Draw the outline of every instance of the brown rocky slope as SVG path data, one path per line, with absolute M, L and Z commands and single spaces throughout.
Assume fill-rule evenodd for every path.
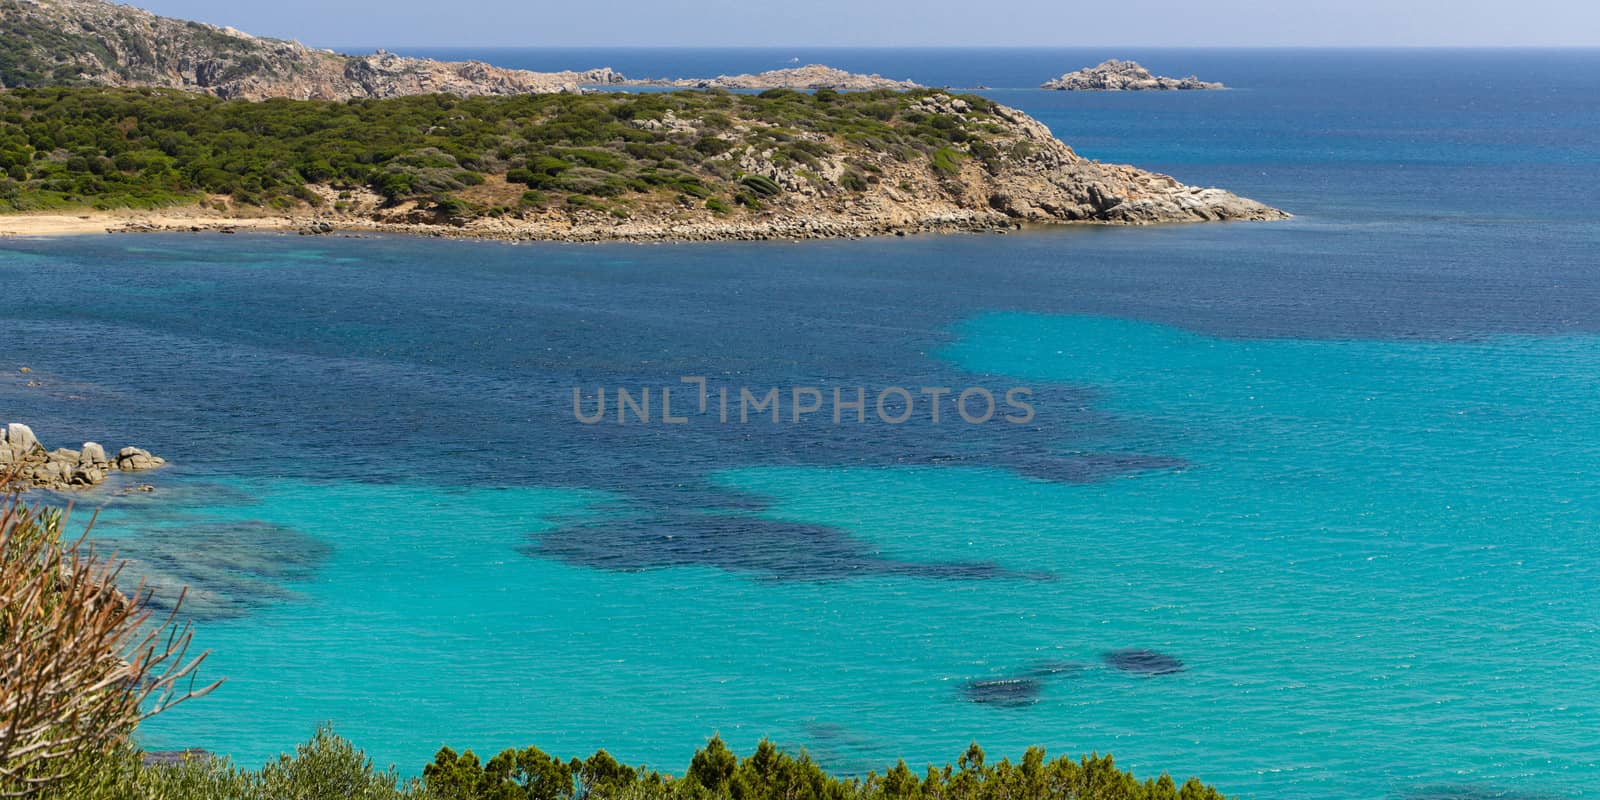
M 492 95 L 577 91 L 580 85 L 615 83 L 623 77 L 607 69 L 572 72 L 542 73 L 501 68 L 477 62 L 445 62 L 403 57 L 381 51 L 361 57 L 311 48 L 297 42 L 253 36 L 233 29 L 159 16 L 137 8 L 95 0 L 0 0 L 0 88 L 57 85 L 149 86 L 199 91 L 227 98 L 262 99 L 277 97 L 342 100 L 443 92 L 461 95 Z

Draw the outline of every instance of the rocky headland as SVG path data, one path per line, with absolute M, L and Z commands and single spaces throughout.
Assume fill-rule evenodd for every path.
M 282 186 L 278 200 L 241 201 L 242 192 L 204 194 L 196 205 L 155 211 L 93 212 L 58 220 L 69 226 L 125 231 L 278 229 L 305 233 L 380 232 L 518 240 L 625 241 L 836 238 L 931 231 L 1002 230 L 1033 224 L 1141 224 L 1283 219 L 1286 213 L 1222 189 L 1190 186 L 1164 174 L 1083 158 L 1026 113 L 981 98 L 920 89 L 912 92 L 842 93 L 833 98 L 798 93 L 769 97 L 691 92 L 526 98 L 479 98 L 470 115 L 407 98 L 385 101 L 411 127 L 398 133 L 378 116 L 350 121 L 343 105 L 282 107 L 282 114 L 306 114 L 305 128 L 319 131 L 327 114 L 353 125 L 340 142 L 387 136 L 393 161 L 368 167 L 366 183 L 313 181 L 280 166 L 280 151 L 310 162 L 321 144 L 282 140 L 252 144 L 234 160 L 260 160 Z M 175 96 L 131 98 L 139 104 L 199 106 L 190 129 L 232 130 L 231 107 Z M 469 125 L 473 139 L 496 142 L 494 151 L 442 150 L 449 142 L 424 135 L 433 127 Z M 29 234 L 27 216 L 0 216 L 0 229 Z M 124 173 L 128 193 L 142 191 L 147 172 Z M 35 114 L 47 114 L 60 101 L 31 97 Z M 158 114 L 111 106 L 113 116 Z M 44 194 L 53 185 L 41 179 L 24 188 Z M 578 146 L 552 136 L 582 138 Z M 541 136 L 535 145 L 513 137 Z
M 581 92 L 586 87 L 646 86 L 707 89 L 760 90 L 776 88 L 857 90 L 920 88 L 914 82 L 850 73 L 818 64 L 753 74 L 700 78 L 629 79 L 609 68 L 545 72 L 502 68 L 476 61 L 448 62 L 402 56 L 382 50 L 358 56 L 313 48 L 294 41 L 254 36 L 233 28 L 159 16 L 137 8 L 96 0 L 0 0 L 0 67 L 0 88 L 75 85 L 160 87 L 196 91 L 221 97 L 257 100 L 273 98 L 340 100 L 446 93 L 462 96 Z
M 101 444 L 86 441 L 76 450 L 64 448 L 48 449 L 39 440 L 29 426 L 14 422 L 0 428 L 0 484 L 10 482 L 22 488 L 42 488 L 56 491 L 89 488 L 103 483 L 113 471 L 136 472 L 158 468 L 166 464 L 165 460 L 137 447 L 122 447 L 113 458 Z
M 623 85 L 703 89 L 751 90 L 784 89 L 807 90 L 831 89 L 845 91 L 859 91 L 886 89 L 899 91 L 924 88 L 911 80 L 897 80 L 874 74 L 858 74 L 822 65 L 813 64 L 800 67 L 773 70 L 754 74 L 726 75 L 713 78 L 643 79 L 621 79 L 614 82 Z
M 615 83 L 623 78 L 609 69 L 544 73 L 501 68 L 478 62 L 445 62 L 405 57 L 382 51 L 367 55 L 346 55 L 285 40 L 254 36 L 231 28 L 159 16 L 137 8 L 96 0 L 0 0 L 0 88 L 76 85 L 161 87 L 201 92 L 225 98 L 263 99 L 276 98 L 343 100 L 434 93 L 465 95 L 498 95 L 579 91 L 579 86 Z
M 1153 75 L 1148 69 L 1133 61 L 1110 59 L 1096 66 L 1066 73 L 1059 77 L 1041 84 L 1041 88 L 1066 91 L 1129 91 L 1172 90 L 1218 90 L 1227 88 L 1221 83 L 1203 81 L 1193 76 L 1178 78 Z

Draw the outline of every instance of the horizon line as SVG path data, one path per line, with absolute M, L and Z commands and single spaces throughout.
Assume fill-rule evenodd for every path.
M 291 39 L 310 46 L 338 50 L 363 49 L 383 49 L 470 48 L 486 50 L 568 50 L 591 49 L 620 50 L 768 50 L 791 49 L 826 50 L 1060 50 L 1127 49 L 1184 51 L 1293 50 L 1352 51 L 1356 50 L 1427 51 L 1456 50 L 1562 50 L 1567 51 L 1600 50 L 1600 44 L 1282 44 L 1256 45 L 1142 45 L 1136 44 L 1102 45 L 916 44 L 863 45 L 853 44 L 797 44 L 717 45 L 678 44 L 664 45 L 642 44 L 466 44 L 462 43 L 358 45 L 312 45 L 297 39 Z

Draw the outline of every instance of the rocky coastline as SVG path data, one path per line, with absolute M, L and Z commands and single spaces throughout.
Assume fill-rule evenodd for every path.
M 520 242 L 600 243 L 604 242 L 671 243 L 727 241 L 788 241 L 909 236 L 923 234 L 977 233 L 996 234 L 1070 224 L 1121 226 L 1231 221 L 1269 221 L 1290 218 L 1289 214 L 1218 189 L 1201 189 L 1177 184 L 1182 190 L 1157 201 L 1139 204 L 1113 216 L 1067 220 L 1048 218 L 1038 209 L 1001 211 L 944 207 L 938 202 L 929 210 L 865 208 L 784 216 L 769 215 L 733 220 L 675 218 L 671 215 L 622 221 L 598 212 L 556 213 L 533 219 L 477 219 L 463 222 L 402 220 L 388 214 L 365 218 L 347 215 L 217 216 L 200 211 L 192 215 L 180 211 L 131 217 L 106 215 L 79 219 L 83 224 L 61 233 L 222 233 L 272 232 L 311 236 L 401 235 L 434 238 Z M 15 235 L 52 235 L 51 230 L 38 230 Z M 6 217 L 0 217 L 0 236 L 9 235 L 3 228 Z
M 1178 78 L 1154 75 L 1147 69 L 1136 62 L 1116 59 L 1110 59 L 1096 66 L 1073 71 L 1041 84 L 1042 89 L 1066 91 L 1159 91 L 1182 90 L 1219 90 L 1227 88 L 1222 83 L 1203 81 L 1193 76 Z
M 39 440 L 30 427 L 21 423 L 11 422 L 0 429 L 0 484 L 8 482 L 23 489 L 32 488 L 60 491 L 91 488 L 104 482 L 114 472 L 140 472 L 165 466 L 166 460 L 137 447 L 122 447 L 113 458 L 101 444 L 86 441 L 76 450 L 64 448 L 49 450 Z

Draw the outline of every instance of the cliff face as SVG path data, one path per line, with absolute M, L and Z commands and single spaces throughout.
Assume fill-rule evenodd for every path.
M 537 93 L 575 91 L 580 84 L 606 84 L 620 81 L 622 77 L 607 69 L 584 72 L 540 73 L 499 68 L 476 62 L 439 62 L 384 53 L 352 57 L 283 40 L 255 37 L 232 29 L 163 17 L 135 8 L 94 0 L 0 0 L 0 88 L 57 85 L 146 86 L 199 91 L 227 98 L 260 99 L 279 97 L 338 100 L 442 92 L 464 95 Z

